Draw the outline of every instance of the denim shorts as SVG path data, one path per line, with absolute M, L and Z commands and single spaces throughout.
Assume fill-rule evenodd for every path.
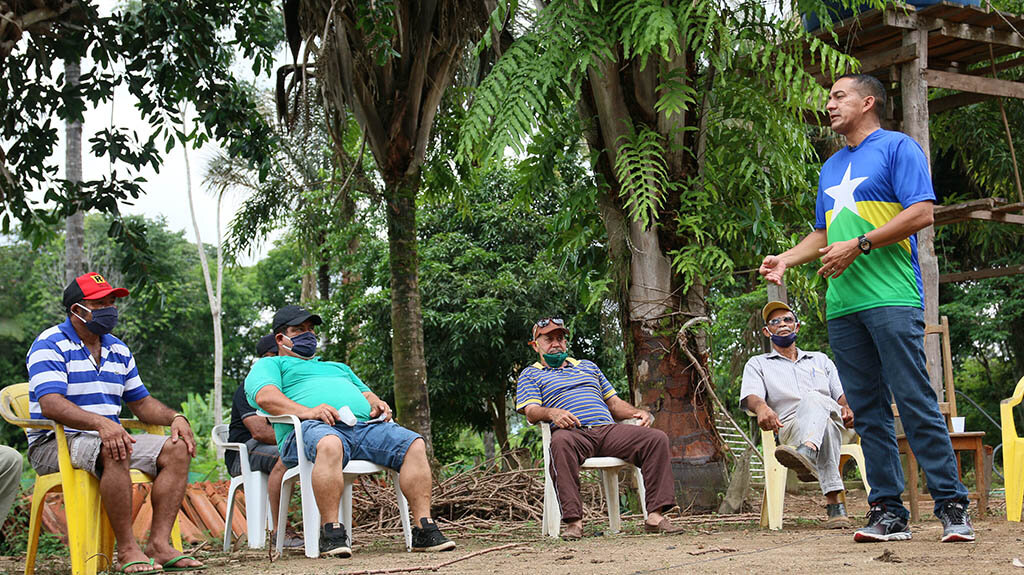
M 360 422 L 351 428 L 340 422 L 333 426 L 318 420 L 307 420 L 301 422 L 305 454 L 308 460 L 315 462 L 317 446 L 320 440 L 329 435 L 335 435 L 341 439 L 343 446 L 343 468 L 351 459 L 366 460 L 396 470 L 401 468 L 406 453 L 411 445 L 420 435 L 393 422 L 369 423 Z M 282 448 L 282 462 L 289 468 L 299 465 L 294 430 L 285 438 Z

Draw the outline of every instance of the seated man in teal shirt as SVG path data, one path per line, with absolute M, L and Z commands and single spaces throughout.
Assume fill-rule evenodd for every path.
M 338 508 L 344 485 L 342 470 L 350 459 L 366 460 L 400 471 L 400 487 L 408 500 L 414 521 L 412 551 L 446 551 L 456 546 L 442 534 L 430 516 L 431 473 L 422 436 L 391 421 L 391 408 L 376 395 L 343 363 L 324 361 L 315 356 L 317 343 L 314 327 L 322 324 L 322 318 L 298 306 L 288 305 L 275 312 L 273 327 L 279 355 L 262 359 L 254 364 L 245 381 L 245 392 L 250 404 L 271 415 L 294 414 L 302 421 L 303 446 L 297 446 L 291 425 L 275 424 L 275 432 L 282 460 L 288 468 L 297 465 L 299 447 L 313 463 L 312 485 L 321 518 L 320 551 L 323 555 L 351 556 L 345 527 L 338 521 Z

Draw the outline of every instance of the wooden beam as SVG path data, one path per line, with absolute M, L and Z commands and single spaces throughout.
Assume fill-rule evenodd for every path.
M 860 59 L 861 67 L 860 73 L 868 73 L 894 65 L 901 64 L 917 59 L 917 49 L 915 44 L 909 44 L 884 52 Z
M 935 217 L 948 216 L 952 214 L 958 214 L 973 211 L 982 208 L 993 209 L 997 207 L 1006 204 L 1006 200 L 1002 198 L 990 197 L 967 201 L 956 204 L 935 206 L 933 212 Z
M 1010 60 L 996 63 L 995 67 L 997 71 L 1013 68 L 1024 65 L 1024 55 Z M 968 72 L 971 75 L 987 75 L 992 73 L 991 65 L 984 65 Z
M 937 115 L 959 107 L 965 106 L 989 100 L 996 96 L 966 92 L 961 92 L 930 100 L 928 104 L 930 115 Z
M 1024 265 L 1016 265 L 997 268 L 993 268 L 946 274 L 940 274 L 939 283 L 950 283 L 1006 276 L 1020 274 L 1024 273 Z
M 1011 214 L 1003 212 L 998 212 L 990 210 L 979 210 L 970 212 L 965 216 L 970 219 L 976 219 L 1024 225 L 1024 216 L 1015 214 Z
M 991 210 L 994 212 L 1000 212 L 1019 211 L 1024 210 L 1024 203 L 1019 202 L 1017 203 L 1007 204 L 996 207 Z
M 917 29 L 931 31 L 937 31 L 941 36 L 1011 47 L 1024 50 L 1024 39 L 1011 30 L 1004 31 L 990 27 L 971 25 L 966 23 L 950 22 L 943 19 L 925 16 L 916 13 L 890 9 L 885 11 L 883 18 L 885 25 L 893 27 L 911 30 Z
M 927 69 L 924 73 L 924 77 L 929 87 L 945 88 L 965 92 L 1001 97 L 1024 99 L 1024 83 L 982 77 L 951 73 Z

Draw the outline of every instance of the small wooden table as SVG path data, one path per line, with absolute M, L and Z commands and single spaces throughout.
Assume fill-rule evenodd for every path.
M 970 451 L 974 452 L 975 472 L 975 493 L 971 495 L 977 500 L 978 516 L 983 516 L 987 510 L 988 498 L 988 486 L 986 481 L 984 447 L 982 442 L 985 432 L 980 431 L 949 434 L 953 449 L 956 454 L 958 477 L 960 476 L 960 460 L 959 451 Z M 909 494 L 911 521 L 916 523 L 919 515 L 918 506 L 921 496 L 918 490 L 918 481 L 919 473 L 918 464 L 905 436 L 897 436 L 899 453 L 908 455 L 909 473 L 906 483 Z

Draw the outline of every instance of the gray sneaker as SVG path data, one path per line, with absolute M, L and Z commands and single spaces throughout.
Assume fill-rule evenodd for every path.
M 943 504 L 935 513 L 942 523 L 944 528 L 941 542 L 969 542 L 975 540 L 975 535 L 969 515 L 967 503 L 956 501 L 950 501 Z
M 908 540 L 912 538 L 906 519 L 899 515 L 885 509 L 884 505 L 875 505 L 870 508 L 868 515 L 868 522 L 866 526 L 856 531 L 853 538 L 857 542 L 882 542 Z
M 847 514 L 844 503 L 826 504 L 827 519 L 822 526 L 827 529 L 844 529 L 852 526 Z
M 285 533 L 283 544 L 283 548 L 288 549 L 295 549 L 304 548 L 304 538 L 288 527 Z M 276 545 L 277 537 L 277 531 L 271 533 L 270 539 L 271 545 Z
M 809 482 L 813 482 L 818 480 L 816 465 L 817 454 L 817 450 L 802 444 L 795 448 L 787 445 L 782 445 L 777 447 L 775 453 L 775 457 L 780 464 L 797 472 L 798 478 L 802 481 Z

